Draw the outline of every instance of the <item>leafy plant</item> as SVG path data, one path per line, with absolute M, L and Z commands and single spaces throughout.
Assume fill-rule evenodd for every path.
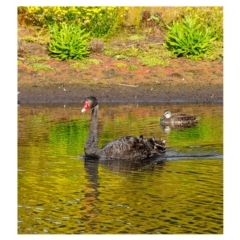
M 193 17 L 186 16 L 182 20 L 174 22 L 170 28 L 168 25 L 168 31 L 166 37 L 165 47 L 174 53 L 175 56 L 184 56 L 188 58 L 196 59 L 203 58 L 205 53 L 210 49 L 213 42 L 216 38 L 214 37 L 214 33 L 211 28 L 207 26 L 202 24 L 197 17 Z
M 57 24 L 51 25 L 49 26 L 50 30 L 50 34 L 51 40 L 49 46 L 49 50 L 51 53 L 53 57 L 58 58 L 62 60 L 69 59 L 77 59 L 79 60 L 84 58 L 90 52 L 89 49 L 88 43 L 89 33 L 85 33 L 85 31 L 80 28 L 79 25 L 73 23 L 71 24 L 62 23 L 60 28 Z

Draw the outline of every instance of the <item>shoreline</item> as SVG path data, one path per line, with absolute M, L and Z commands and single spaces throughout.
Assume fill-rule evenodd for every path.
M 140 103 L 150 102 L 163 103 L 223 103 L 223 85 L 201 86 L 188 86 L 180 85 L 176 86 L 145 84 L 134 87 L 130 85 L 101 85 L 103 86 L 95 85 L 74 85 L 62 86 L 58 85 L 52 86 L 19 86 L 18 103 L 23 104 L 28 103 L 32 104 L 53 103 L 75 103 L 82 102 L 84 98 L 92 95 L 98 98 L 99 102 Z

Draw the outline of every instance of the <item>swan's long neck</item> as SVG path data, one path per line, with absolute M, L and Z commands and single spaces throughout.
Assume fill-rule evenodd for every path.
M 85 147 L 85 154 L 88 156 L 97 157 L 96 152 L 97 154 L 98 146 L 98 105 L 93 108 L 92 109 L 91 121 L 90 126 L 90 130 L 89 134 Z

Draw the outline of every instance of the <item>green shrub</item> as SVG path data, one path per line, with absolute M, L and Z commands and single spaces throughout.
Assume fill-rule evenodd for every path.
M 211 28 L 207 26 L 202 24 L 198 17 L 193 17 L 187 16 L 182 19 L 173 23 L 172 26 L 168 27 L 168 31 L 166 35 L 166 40 L 164 46 L 172 52 L 173 52 L 175 56 L 184 56 L 188 58 L 197 59 L 203 58 L 205 53 L 211 48 L 213 41 L 217 39 L 214 37 L 214 33 Z
M 49 46 L 49 50 L 52 56 L 56 58 L 58 58 L 62 60 L 69 59 L 82 59 L 90 52 L 88 44 L 88 41 L 89 33 L 85 33 L 85 30 L 83 30 L 76 24 L 69 24 L 63 23 L 60 28 L 57 24 L 50 26 L 49 25 L 50 30 L 50 34 L 51 40 Z

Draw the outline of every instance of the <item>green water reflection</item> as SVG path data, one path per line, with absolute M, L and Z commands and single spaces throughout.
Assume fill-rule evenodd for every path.
M 168 161 L 158 165 L 147 165 L 138 169 L 94 162 L 85 162 L 80 156 L 84 154 L 83 150 L 89 129 L 90 112 L 81 115 L 80 109 L 83 105 L 72 105 L 65 107 L 58 105 L 26 105 L 19 107 L 18 112 L 18 233 L 30 233 L 136 233 L 223 233 L 223 160 L 215 158 L 209 159 L 199 158 Z M 223 155 L 223 118 L 222 105 L 175 104 L 171 105 L 161 104 L 122 105 L 118 104 L 113 105 L 101 104 L 99 120 L 99 147 L 117 137 L 127 135 L 136 135 L 153 136 L 166 139 L 166 146 L 183 152 L 190 147 Z M 158 121 L 166 108 L 172 111 L 182 111 L 196 115 L 201 119 L 196 127 L 180 130 L 172 129 L 169 134 L 165 134 Z

